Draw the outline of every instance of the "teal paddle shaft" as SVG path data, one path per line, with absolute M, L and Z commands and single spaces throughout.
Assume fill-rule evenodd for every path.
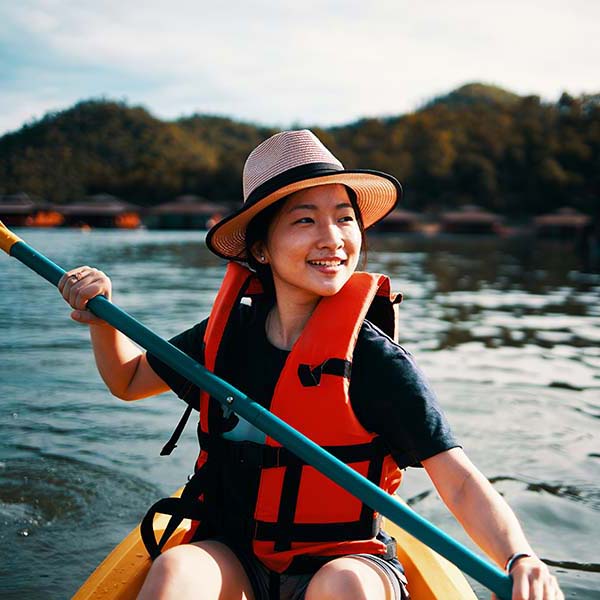
M 232 410 L 358 498 L 367 505 L 399 526 L 428 546 L 452 562 L 463 571 L 491 590 L 501 599 L 511 598 L 512 579 L 490 563 L 480 557 L 361 475 L 232 386 L 215 375 L 102 296 L 98 296 L 89 301 L 87 306 L 90 311 L 110 324 L 192 382 L 207 392 L 224 406 Z M 7 249 L 9 253 L 55 286 L 64 274 L 64 270 L 20 239 Z

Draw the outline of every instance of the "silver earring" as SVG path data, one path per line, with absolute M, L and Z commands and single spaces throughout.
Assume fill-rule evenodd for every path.
M 265 261 L 265 256 L 263 255 L 260 256 L 260 261 L 263 262 Z

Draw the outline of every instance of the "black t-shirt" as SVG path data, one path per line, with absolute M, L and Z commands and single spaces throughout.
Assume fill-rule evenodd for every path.
M 433 391 L 411 355 L 402 347 L 369 321 L 365 321 L 360 330 L 353 357 L 349 392 L 352 408 L 364 428 L 383 437 L 400 468 L 419 465 L 420 461 L 458 445 Z M 227 371 L 222 374 L 223 378 L 261 405 L 268 407 L 280 374 L 289 353 L 270 344 L 265 333 L 264 319 L 266 312 L 240 304 L 234 331 L 235 343 L 228 344 L 230 355 L 226 356 Z M 148 362 L 155 371 L 180 398 L 197 406 L 199 389 L 153 355 L 148 354 Z M 171 339 L 173 344 L 199 362 L 203 362 L 203 339 L 207 321 L 207 319 Z
M 383 437 L 400 468 L 419 465 L 420 461 L 458 445 L 430 387 L 410 354 L 370 322 L 365 321 L 360 330 L 353 357 L 349 392 L 352 408 L 364 428 Z M 270 345 L 265 332 L 266 307 L 255 309 L 241 304 L 232 323 L 232 341 L 226 345 L 225 371 L 220 374 L 223 378 L 255 401 L 268 408 L 277 382 L 289 352 Z M 218 499 L 211 520 L 215 531 L 227 539 L 249 544 L 252 537 L 253 509 L 258 492 L 260 473 L 255 469 L 245 468 L 236 462 L 219 465 Z M 199 389 L 154 356 L 148 354 L 148 363 L 178 396 L 194 406 L 198 406 Z M 203 341 L 207 319 L 171 339 L 173 344 L 199 362 L 203 362 Z M 235 428 L 235 417 L 228 422 Z

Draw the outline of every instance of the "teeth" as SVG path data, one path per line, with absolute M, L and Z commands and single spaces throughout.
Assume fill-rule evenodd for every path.
M 342 261 L 338 260 L 333 260 L 335 261 L 310 261 L 310 265 L 311 264 L 319 266 L 340 266 Z

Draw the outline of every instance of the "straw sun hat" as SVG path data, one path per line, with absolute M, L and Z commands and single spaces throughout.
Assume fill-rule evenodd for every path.
M 402 196 L 402 189 L 399 182 L 391 175 L 372 170 L 346 170 L 340 162 L 311 131 L 307 130 L 281 132 L 269 138 L 254 149 L 247 158 L 243 172 L 243 183 L 244 203 L 242 207 L 215 225 L 207 234 L 206 242 L 210 250 L 225 259 L 246 261 L 245 238 L 246 227 L 253 217 L 273 203 L 295 192 L 308 188 L 326 184 L 343 184 L 356 192 L 357 202 L 365 229 L 386 216 L 391 211 Z

